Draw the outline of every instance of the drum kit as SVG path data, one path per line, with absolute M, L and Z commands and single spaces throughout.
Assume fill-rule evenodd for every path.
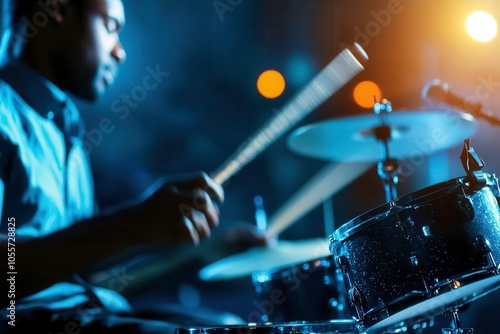
M 446 110 L 431 110 L 393 111 L 389 101 L 375 102 L 373 114 L 332 119 L 301 127 L 292 132 L 287 141 L 290 150 L 305 156 L 336 162 L 335 167 L 324 170 L 268 220 L 267 236 L 275 237 L 307 211 L 339 190 L 375 164 L 385 191 L 386 203 L 364 213 L 342 225 L 325 238 L 296 241 L 280 240 L 233 255 L 206 266 L 199 273 L 201 280 L 222 280 L 250 276 L 258 298 L 258 310 L 249 316 L 248 326 L 197 328 L 179 328 L 178 334 L 303 333 L 422 333 L 431 329 L 435 316 L 446 314 L 450 316 L 450 328 L 442 328 L 442 334 L 474 333 L 472 328 L 461 328 L 458 315 L 459 309 L 500 287 L 500 197 L 500 191 L 497 178 L 482 171 L 485 164 L 470 145 L 469 139 L 476 131 L 475 118 L 468 113 Z M 401 170 L 401 161 L 414 159 L 456 146 L 462 142 L 463 146 L 461 160 L 465 175 L 399 197 L 396 190 Z

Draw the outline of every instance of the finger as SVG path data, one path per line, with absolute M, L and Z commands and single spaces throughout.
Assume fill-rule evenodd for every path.
M 190 189 L 194 188 L 198 188 L 202 189 L 209 194 L 212 199 L 218 200 L 222 202 L 224 201 L 224 191 L 221 185 L 211 178 L 204 172 L 200 172 L 189 180 L 185 181 L 173 182 L 179 188 Z
M 219 223 L 219 211 L 218 206 L 214 203 L 206 192 L 199 188 L 191 191 L 185 191 L 179 190 L 178 193 L 180 200 L 179 207 L 183 215 L 190 215 L 192 210 L 196 210 L 203 213 L 205 219 L 209 226 L 216 227 Z
M 218 208 L 216 204 L 210 201 L 203 212 L 204 213 L 206 218 L 209 225 L 213 227 L 217 227 L 219 224 L 219 212 Z
M 210 226 L 214 227 L 218 226 L 219 222 L 219 211 L 218 207 L 215 202 L 212 201 L 208 193 L 200 189 L 196 189 L 195 192 L 194 208 L 200 211 L 204 214 L 207 221 Z
M 190 234 L 191 238 L 195 245 L 198 245 L 200 242 L 200 238 L 197 231 L 192 222 L 191 219 L 185 216 L 183 217 L 184 223 Z
M 219 200 L 222 204 L 224 201 L 224 191 L 222 185 L 217 182 L 213 179 L 205 175 L 206 177 L 207 186 L 204 190 L 211 196 L 209 197 Z
M 205 215 L 204 213 L 197 210 L 193 209 L 188 217 L 194 227 L 195 228 L 200 240 L 210 236 L 211 235 L 211 231 Z

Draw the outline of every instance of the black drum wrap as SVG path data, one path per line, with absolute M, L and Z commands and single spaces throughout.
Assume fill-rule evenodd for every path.
M 295 321 L 315 321 L 333 319 L 341 319 L 352 317 L 352 311 L 347 301 L 347 293 L 341 272 L 336 268 L 332 255 L 324 258 L 319 258 L 284 268 L 257 272 L 252 274 L 252 279 L 259 301 L 262 322 L 270 321 L 276 323 Z M 325 245 L 329 241 L 325 240 Z

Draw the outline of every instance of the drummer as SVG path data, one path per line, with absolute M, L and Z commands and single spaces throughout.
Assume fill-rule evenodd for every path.
M 84 128 L 82 118 L 69 95 L 89 101 L 96 101 L 116 79 L 119 66 L 126 60 L 126 53 L 120 41 L 120 33 L 125 23 L 124 8 L 121 0 L 56 1 L 50 0 L 43 2 L 19 0 L 13 2 L 10 38 L 9 62 L 0 72 L 0 206 L 2 215 L 0 241 L 1 247 L 16 255 L 8 269 L 6 260 L 1 262 L 2 273 L 12 272 L 9 295 L 5 294 L 2 303 L 7 311 L 1 324 L 2 332 L 65 332 L 69 331 L 142 333 L 146 331 L 170 334 L 177 325 L 163 321 L 152 321 L 136 318 L 128 302 L 115 291 L 91 286 L 78 274 L 106 260 L 108 265 L 117 261 L 132 250 L 145 250 L 152 246 L 164 248 L 186 244 L 197 245 L 212 234 L 219 223 L 219 204 L 225 199 L 222 186 L 201 171 L 182 178 L 158 180 L 143 196 L 118 210 L 100 213 L 95 209 L 92 177 L 83 140 Z M 250 229 L 243 229 L 232 242 L 240 243 L 242 239 L 254 243 L 266 242 Z M 36 34 L 30 34 L 29 27 L 36 23 L 25 19 L 45 15 L 46 25 L 38 28 Z M 167 74 L 160 67 L 151 70 L 150 80 L 163 80 Z M 225 322 L 219 317 L 216 322 Z

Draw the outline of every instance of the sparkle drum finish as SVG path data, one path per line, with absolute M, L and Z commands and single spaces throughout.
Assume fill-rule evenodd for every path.
M 353 312 L 347 301 L 347 294 L 342 274 L 335 266 L 332 256 L 319 258 L 284 268 L 273 270 L 254 272 L 252 276 L 252 281 L 259 299 L 258 303 L 262 322 L 270 321 L 276 323 L 295 321 L 316 321 L 334 319 L 343 319 L 352 318 Z M 325 238 L 325 244 L 329 243 Z
M 499 265 L 500 257 L 500 220 L 498 179 L 485 173 L 487 183 L 484 187 L 474 190 L 465 177 L 453 179 L 428 187 L 367 212 L 343 225 L 332 234 L 329 241 L 330 249 L 343 273 L 350 301 L 356 311 L 356 318 L 361 328 L 367 332 L 384 332 L 420 322 L 451 309 L 455 309 L 500 287 Z

